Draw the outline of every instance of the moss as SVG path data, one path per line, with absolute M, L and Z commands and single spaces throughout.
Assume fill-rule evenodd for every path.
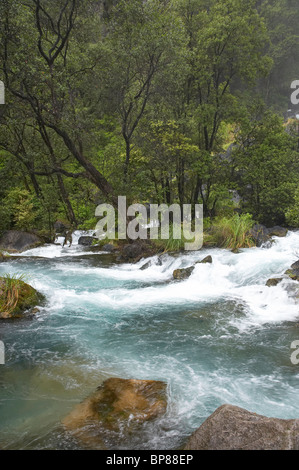
M 30 310 L 44 302 L 44 296 L 38 292 L 31 286 L 20 279 L 7 277 L 0 278 L 0 318 L 4 319 L 11 318 L 22 318 L 25 313 L 30 313 Z

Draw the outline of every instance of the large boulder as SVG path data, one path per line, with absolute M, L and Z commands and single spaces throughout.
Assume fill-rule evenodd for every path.
M 270 418 L 250 412 L 244 409 L 230 405 L 223 405 L 216 410 L 193 434 L 185 446 L 184 450 L 299 450 L 299 419 L 291 419 L 287 420 L 275 418 Z
M 142 425 L 146 422 L 154 420 L 163 415 L 166 411 L 167 405 L 166 384 L 160 381 L 110 378 L 103 383 L 93 394 L 78 405 L 71 412 L 63 421 L 64 428 L 69 431 L 86 445 L 93 448 L 100 449 L 106 448 L 104 442 L 108 441 L 113 445 L 139 432 Z
M 95 237 L 91 236 L 81 236 L 78 240 L 78 244 L 84 246 L 92 246 L 93 242 L 99 240 Z
M 275 226 L 270 228 L 264 227 L 266 226 L 259 224 L 255 224 L 249 232 L 249 234 L 252 239 L 258 248 L 259 247 L 263 245 L 263 244 L 271 241 L 273 236 L 280 237 L 284 237 L 288 234 L 288 229 L 284 227 L 279 226 Z
M 193 272 L 195 268 L 196 267 L 192 266 L 191 267 L 174 270 L 173 274 L 173 278 L 176 280 L 185 280 L 189 278 Z
M 0 239 L 0 249 L 9 252 L 22 252 L 34 248 L 43 244 L 43 242 L 41 238 L 35 234 L 21 231 L 16 231 L 10 230 L 4 232 Z
M 253 241 L 256 245 L 258 247 L 262 246 L 265 243 L 270 241 L 271 239 L 269 235 L 268 230 L 265 226 L 260 224 L 255 224 L 249 232 L 249 235 Z
M 16 279 L 7 277 L 5 278 L 0 278 L 0 319 L 5 319 L 22 318 L 26 315 L 36 313 L 36 306 L 41 304 L 44 300 L 44 297 L 31 286 L 20 279 Z

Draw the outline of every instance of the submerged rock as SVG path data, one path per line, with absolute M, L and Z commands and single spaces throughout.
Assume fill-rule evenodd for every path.
M 0 278 L 0 319 L 22 318 L 27 315 L 33 315 L 38 312 L 37 306 L 44 301 L 44 297 L 31 286 L 23 281 L 18 279 L 14 279 Z
M 275 418 L 270 418 L 250 412 L 244 409 L 230 405 L 222 405 L 194 432 L 183 450 L 299 450 L 299 419 L 293 419 L 287 420 Z
M 195 268 L 196 267 L 192 266 L 187 268 L 178 269 L 173 272 L 173 278 L 177 280 L 183 280 L 188 279 L 191 275 Z
M 35 234 L 21 231 L 8 230 L 4 232 L 0 239 L 0 249 L 10 252 L 20 252 L 28 250 L 34 248 L 43 244 L 42 239 Z
M 64 427 L 79 439 L 90 447 L 103 449 L 105 446 L 104 441 L 108 441 L 112 444 L 140 431 L 140 426 L 145 422 L 154 420 L 163 415 L 166 411 L 167 406 L 166 383 L 158 381 L 111 378 L 103 383 L 93 394 L 78 405 L 74 409 L 63 421 Z

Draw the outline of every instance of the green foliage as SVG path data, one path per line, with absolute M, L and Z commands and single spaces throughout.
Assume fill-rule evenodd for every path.
M 291 227 L 299 227 L 299 191 L 297 188 L 296 191 L 294 195 L 294 204 L 293 204 L 287 209 L 286 214 L 286 218 L 287 224 Z
M 241 209 L 266 225 L 286 222 L 297 225 L 297 200 L 294 196 L 298 181 L 298 140 L 276 115 L 252 104 L 260 93 L 268 104 L 286 112 L 291 80 L 299 77 L 298 60 L 298 5 L 290 0 L 171 0 L 112 0 L 108 2 L 60 2 L 15 0 L 0 3 L 0 75 L 6 82 L 8 108 L 0 121 L 0 230 L 12 228 L 30 230 L 34 228 L 51 232 L 56 219 L 64 220 L 74 227 L 89 229 L 96 225 L 95 208 L 101 202 L 112 202 L 115 208 L 118 195 L 126 195 L 129 203 L 136 202 L 203 204 L 205 217 L 209 217 L 212 223 L 215 216 L 229 220 L 235 208 L 230 192 L 237 190 L 242 199 Z M 182 246 L 171 238 L 166 249 Z
M 20 295 L 20 291 L 27 277 L 23 274 L 19 275 L 10 275 L 6 274 L 0 278 L 0 313 L 2 317 L 9 317 L 16 308 L 19 301 Z
M 204 235 L 204 243 L 208 245 L 214 245 L 232 250 L 237 250 L 240 248 L 244 248 L 254 246 L 254 244 L 250 236 L 249 232 L 254 223 L 251 214 L 234 214 L 232 217 L 216 218 L 209 232 Z
M 34 228 L 34 223 L 36 218 L 36 214 L 34 210 L 34 200 L 32 195 L 28 191 L 24 189 L 14 188 L 8 194 L 5 199 L 4 203 L 8 212 L 9 210 L 11 216 L 13 225 L 16 229 L 25 231 Z
M 285 213 L 292 204 L 294 192 L 297 185 L 298 176 L 298 153 L 296 149 L 296 137 L 287 133 L 280 118 L 271 112 L 263 112 L 260 117 L 243 120 L 237 139 L 238 144 L 233 155 L 234 170 L 239 187 L 239 191 L 243 198 L 242 206 L 244 211 L 249 211 L 256 220 L 269 226 L 285 223 Z

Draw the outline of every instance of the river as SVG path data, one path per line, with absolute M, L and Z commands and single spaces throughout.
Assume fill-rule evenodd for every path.
M 275 287 L 266 287 L 265 283 L 271 277 L 280 277 L 299 256 L 299 232 L 289 232 L 285 238 L 275 238 L 271 247 L 243 249 L 238 254 L 222 249 L 208 249 L 176 255 L 164 254 L 160 266 L 154 256 L 150 268 L 140 270 L 146 260 L 133 264 L 112 263 L 107 255 L 78 245 L 77 240 L 81 234 L 77 231 L 72 248 L 48 245 L 25 252 L 0 265 L 0 274 L 24 274 L 27 281 L 46 296 L 47 302 L 33 318 L 15 321 L 1 320 L 0 338 L 5 344 L 6 364 L 0 366 L 0 449 L 79 449 L 80 444 L 60 426 L 62 419 L 108 377 L 162 380 L 167 383 L 168 407 L 166 415 L 157 422 L 146 424 L 142 433 L 122 442 L 122 449 L 178 449 L 192 432 L 220 405 L 229 403 L 263 415 L 281 418 L 299 418 L 298 388 L 299 366 L 291 363 L 291 343 L 299 338 L 299 309 L 295 294 L 299 284 L 287 278 Z M 208 255 L 212 256 L 213 264 L 197 264 L 190 278 L 180 282 L 171 280 L 174 269 L 190 266 Z M 108 448 L 115 449 L 115 442 L 107 442 Z

